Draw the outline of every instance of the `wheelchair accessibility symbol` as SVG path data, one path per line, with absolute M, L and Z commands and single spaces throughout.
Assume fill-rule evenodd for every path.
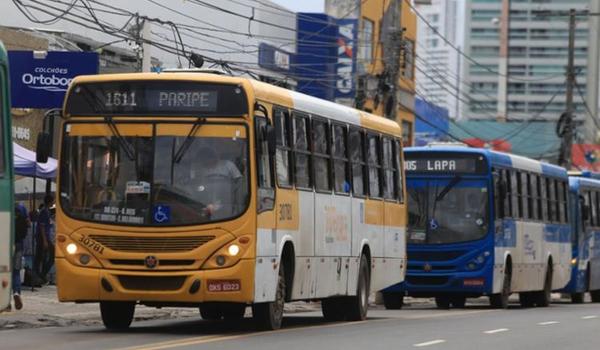
M 156 223 L 166 223 L 170 222 L 170 207 L 165 205 L 155 205 L 153 209 L 153 221 Z
M 437 220 L 432 218 L 429 223 L 429 226 L 431 230 L 435 230 L 439 228 L 439 224 L 438 224 Z

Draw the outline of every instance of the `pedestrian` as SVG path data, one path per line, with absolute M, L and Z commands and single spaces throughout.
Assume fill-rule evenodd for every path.
M 20 203 L 15 203 L 15 230 L 14 253 L 14 257 L 12 275 L 12 281 L 13 297 L 15 309 L 19 310 L 23 307 L 23 303 L 21 295 L 21 278 L 20 271 L 22 267 L 22 263 L 24 247 L 24 241 L 28 233 L 30 227 L 30 223 L 27 211 L 24 205 Z
M 42 284 L 47 283 L 46 276 L 53 264 L 54 258 L 54 247 L 51 243 L 51 219 L 50 208 L 54 201 L 53 196 L 48 194 L 44 198 L 44 202 L 37 217 L 37 231 L 35 265 L 34 263 L 35 270 Z

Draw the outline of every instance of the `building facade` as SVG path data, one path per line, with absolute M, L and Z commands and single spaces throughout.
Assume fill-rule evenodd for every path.
M 418 21 L 417 30 L 419 34 L 416 49 L 416 64 L 421 68 L 416 71 L 417 92 L 430 103 L 446 109 L 451 119 L 459 119 L 460 115 L 459 108 L 460 97 L 463 93 L 460 75 L 460 66 L 461 58 L 457 50 L 449 45 L 440 37 L 440 33 L 456 47 L 463 47 L 463 41 L 464 35 L 463 30 L 464 0 L 432 0 L 430 4 L 417 6 L 420 13 L 430 25 L 421 20 Z
M 569 18 L 563 14 L 571 9 L 580 11 L 593 10 L 599 5 L 597 0 L 467 0 L 465 12 L 465 37 L 464 53 L 473 60 L 463 59 L 463 80 L 469 84 L 469 101 L 462 103 L 463 115 L 470 120 L 491 120 L 508 121 L 529 120 L 555 122 L 566 109 L 566 70 L 568 53 Z M 575 91 L 574 97 L 576 118 L 581 123 L 591 119 L 587 110 L 596 115 L 598 100 L 598 22 L 587 16 L 578 16 L 576 21 L 575 42 L 575 65 L 578 87 Z M 503 27 L 507 29 L 505 37 L 501 35 Z M 503 6 L 509 6 L 503 15 Z

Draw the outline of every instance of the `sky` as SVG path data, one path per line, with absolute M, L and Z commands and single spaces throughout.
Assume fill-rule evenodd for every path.
M 270 0 L 289 9 L 298 12 L 324 12 L 324 0 Z

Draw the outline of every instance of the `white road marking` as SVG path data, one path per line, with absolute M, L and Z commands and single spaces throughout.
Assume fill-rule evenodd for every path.
M 547 321 L 545 322 L 541 322 L 537 324 L 539 325 L 544 326 L 546 325 L 550 325 L 557 324 L 560 322 L 556 321 Z
M 595 319 L 599 317 L 595 315 L 589 315 L 587 316 L 583 316 L 582 319 L 586 320 L 591 319 Z
M 494 334 L 509 331 L 509 329 L 505 328 L 500 328 L 498 329 L 497 329 L 485 331 L 482 333 L 489 334 Z
M 426 342 L 415 344 L 412 345 L 415 347 L 423 347 L 435 345 L 439 344 L 444 343 L 447 341 L 442 339 L 436 339 L 438 340 L 434 340 Z

